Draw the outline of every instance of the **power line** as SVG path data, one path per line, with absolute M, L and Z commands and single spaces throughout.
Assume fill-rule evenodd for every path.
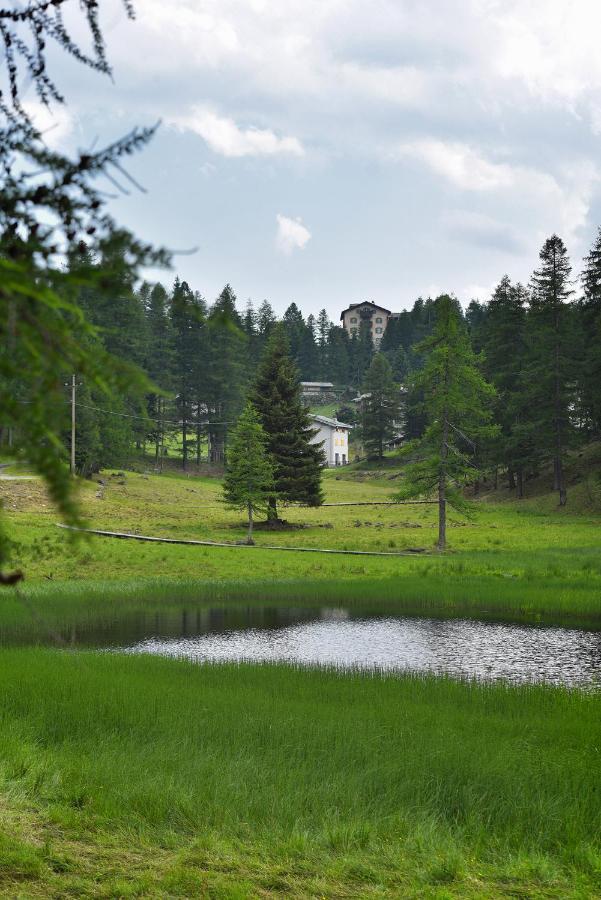
M 97 411 L 105 415 L 110 415 L 123 418 L 133 419 L 146 422 L 154 422 L 165 425 L 181 426 L 183 424 L 181 420 L 179 421 L 162 419 L 148 415 L 146 416 L 138 416 L 131 414 L 125 414 L 82 403 L 77 403 L 77 407 Z M 229 421 L 218 421 L 220 422 L 209 421 L 187 420 L 189 425 L 198 426 L 196 425 L 207 426 L 230 425 L 235 424 L 233 420 Z M 18 403 L 26 405 L 33 403 L 33 401 L 18 400 Z M 71 400 L 62 401 L 67 405 L 71 405 Z

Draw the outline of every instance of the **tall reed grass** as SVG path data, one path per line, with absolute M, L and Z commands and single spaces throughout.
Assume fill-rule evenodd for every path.
M 456 682 L 445 678 L 367 676 L 275 666 L 201 666 L 159 659 L 33 649 L 5 651 L 0 657 L 0 759 L 5 788 L 72 833 L 112 834 L 141 846 L 166 846 L 172 840 L 218 838 L 240 847 L 297 848 L 297 858 L 309 859 L 314 852 L 361 853 L 407 866 L 410 855 L 437 858 L 441 849 L 461 867 L 500 866 L 522 854 L 544 859 L 564 872 L 579 870 L 592 880 L 601 874 L 601 805 L 598 798 L 601 773 L 601 696 L 541 686 L 524 687 Z

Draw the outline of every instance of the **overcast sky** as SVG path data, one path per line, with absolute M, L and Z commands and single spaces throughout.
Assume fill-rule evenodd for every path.
M 113 214 L 142 237 L 178 250 L 197 246 L 197 253 L 175 257 L 175 271 L 211 301 L 229 281 L 241 301 L 269 299 L 280 314 L 293 299 L 307 315 L 325 306 L 333 318 L 348 303 L 371 299 L 395 311 L 410 306 L 418 296 L 453 291 L 463 303 L 486 298 L 505 271 L 514 279 L 528 280 L 543 240 L 554 231 L 563 236 L 577 270 L 601 222 L 601 52 L 601 2 L 592 0 L 314 0 L 136 0 L 137 21 L 128 22 L 117 0 L 106 3 L 104 22 L 114 82 L 58 58 L 53 68 L 70 104 L 53 118 L 47 141 L 84 147 L 117 138 L 132 126 L 163 122 L 153 144 L 131 161 L 130 172 L 147 188 L 113 202 Z M 176 272 L 162 276 L 168 284 Z

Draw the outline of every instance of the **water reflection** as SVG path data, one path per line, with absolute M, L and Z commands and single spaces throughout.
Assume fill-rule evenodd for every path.
M 293 623 L 281 621 L 283 610 L 273 611 L 258 626 L 247 622 L 246 627 L 231 626 L 219 629 L 213 610 L 204 624 L 196 621 L 194 634 L 183 632 L 176 636 L 156 633 L 127 647 L 127 652 L 148 653 L 206 661 L 286 662 L 305 665 L 324 665 L 353 668 L 427 672 L 485 679 L 502 679 L 514 682 L 542 681 L 573 686 L 601 683 L 601 633 L 588 631 L 479 622 L 470 620 L 442 620 L 418 618 L 352 618 L 342 610 L 287 610 L 283 618 L 297 617 Z

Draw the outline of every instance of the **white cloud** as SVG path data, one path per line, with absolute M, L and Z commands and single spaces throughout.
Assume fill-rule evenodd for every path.
M 432 169 L 463 190 L 486 191 L 509 186 L 513 180 L 511 167 L 505 164 L 492 162 L 486 159 L 476 150 L 466 144 L 429 139 L 425 139 L 402 143 L 394 155 L 401 157 L 412 157 L 422 161 Z
M 219 116 L 212 110 L 196 106 L 189 115 L 172 118 L 171 122 L 184 130 L 190 130 L 202 137 L 213 151 L 227 157 L 288 155 L 300 157 L 304 155 L 304 149 L 296 137 L 279 137 L 271 130 L 252 127 L 244 129 L 237 126 L 233 119 Z
M 302 222 L 301 218 L 290 218 L 279 213 L 276 217 L 277 224 L 276 245 L 278 249 L 286 255 L 290 255 L 294 249 L 303 249 L 312 236 L 310 231 Z
M 51 110 L 39 101 L 25 101 L 23 106 L 34 125 L 40 132 L 46 145 L 53 150 L 66 151 L 65 146 L 74 129 L 74 121 L 73 117 L 67 108 L 58 104 L 53 105 Z

